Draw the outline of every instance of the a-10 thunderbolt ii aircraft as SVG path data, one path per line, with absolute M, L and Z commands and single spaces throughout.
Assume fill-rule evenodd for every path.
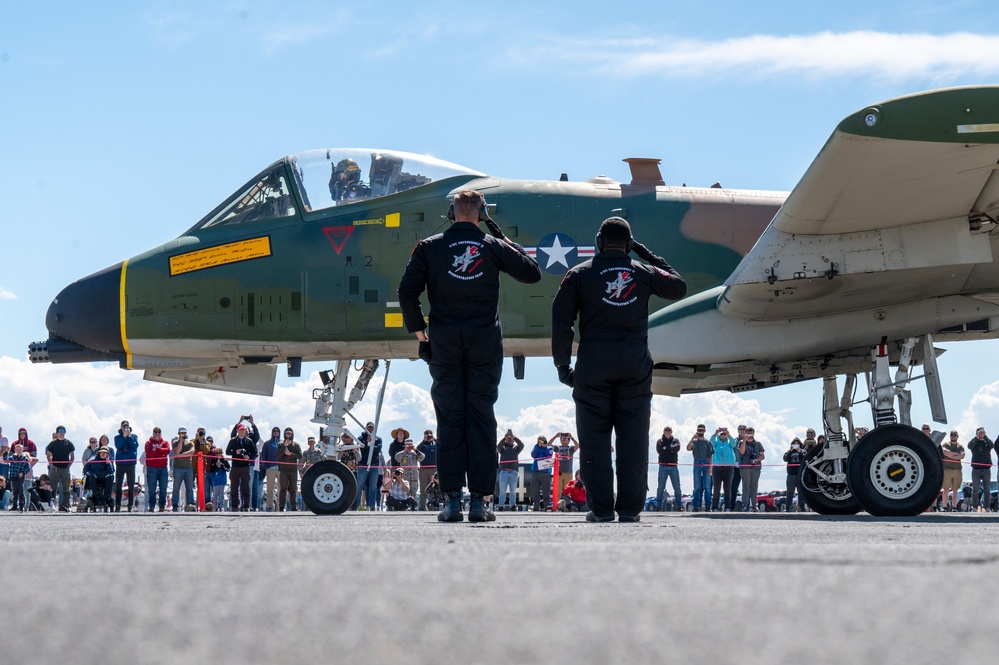
M 270 395 L 279 362 L 297 377 L 304 361 L 335 361 L 335 370 L 321 373 L 325 386 L 315 389 L 316 421 L 329 427 L 328 460 L 313 467 L 303 480 L 303 496 L 316 513 L 341 513 L 353 500 L 355 482 L 338 459 L 350 409 L 363 394 L 379 360 L 417 357 L 417 342 L 404 328 L 395 289 L 416 241 L 442 230 L 449 197 L 466 188 L 484 192 L 492 216 L 507 235 L 533 253 L 548 276 L 537 286 L 505 282 L 500 299 L 505 351 L 522 377 L 525 357 L 550 355 L 550 304 L 565 270 L 593 255 L 593 233 L 601 220 L 614 214 L 628 219 L 638 239 L 668 258 L 687 281 L 690 296 L 651 314 L 649 333 L 656 393 L 668 395 L 717 390 L 739 392 L 811 379 L 823 380 L 823 421 L 828 443 L 809 453 L 800 488 L 811 507 L 824 514 L 916 515 L 932 505 L 941 485 L 941 462 L 935 442 L 910 426 L 908 381 L 924 379 L 934 420 L 946 422 L 933 341 L 999 337 L 999 268 L 994 259 L 999 241 L 999 87 L 967 87 L 928 92 L 877 103 L 841 121 L 794 190 L 788 193 L 665 185 L 655 159 L 629 159 L 632 178 L 627 184 L 600 177 L 582 182 L 501 179 L 428 157 L 387 150 L 318 150 L 287 157 L 272 164 L 175 240 L 70 284 L 52 301 L 46 319 L 50 339 L 29 346 L 35 362 L 113 361 L 162 383 Z M 876 427 L 859 440 L 854 439 L 851 412 L 860 375 L 866 385 Z M 354 361 L 360 365 L 359 379 L 348 393 L 347 376 Z M 846 375 L 841 393 L 836 376 Z

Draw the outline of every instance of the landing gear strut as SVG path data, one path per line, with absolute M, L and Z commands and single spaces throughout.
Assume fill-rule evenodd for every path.
M 315 414 L 311 422 L 323 425 L 325 435 L 329 436 L 320 446 L 324 456 L 323 460 L 312 465 L 302 478 L 302 495 L 304 504 L 315 514 L 342 514 L 353 504 L 357 491 L 356 477 L 340 460 L 345 451 L 361 448 L 357 438 L 348 428 L 345 420 L 348 415 L 363 430 L 362 424 L 349 412 L 363 397 L 371 379 L 380 362 L 374 358 L 363 361 L 360 367 L 360 374 L 352 390 L 347 395 L 347 384 L 351 360 L 339 360 L 333 372 L 320 372 L 324 387 L 313 390 L 313 398 L 316 403 Z M 377 423 L 387 379 L 383 384 L 377 401 L 375 422 Z M 349 444 L 342 442 L 345 434 L 350 436 L 353 442 Z M 389 365 L 386 360 L 386 380 Z
M 836 377 L 823 378 L 824 421 L 827 440 L 822 448 L 815 447 L 807 453 L 804 467 L 799 476 L 799 492 L 809 506 L 818 513 L 829 515 L 852 515 L 860 511 L 861 507 L 850 491 L 846 481 L 846 465 L 849 454 L 849 443 L 853 428 L 850 407 L 856 375 L 848 375 L 841 404 L 837 399 Z M 843 433 L 842 418 L 847 421 L 847 435 Z
M 824 378 L 824 418 L 827 440 L 825 446 L 808 454 L 799 482 L 799 488 L 807 503 L 821 514 L 853 514 L 862 509 L 875 516 L 914 516 L 928 509 L 937 498 L 942 481 L 942 462 L 933 440 L 911 426 L 909 410 L 911 399 L 903 387 L 914 378 L 926 378 L 934 421 L 947 422 L 931 339 L 928 335 L 922 338 L 925 372 L 923 377 L 910 377 L 909 372 L 917 339 L 909 338 L 902 343 L 896 375 L 891 378 L 887 343 L 883 341 L 873 349 L 869 399 L 876 427 L 859 440 L 854 439 L 851 410 L 851 395 L 857 375 L 849 375 L 841 402 L 836 402 L 836 377 Z M 894 406 L 897 399 L 903 422 L 898 423 Z M 848 424 L 846 434 L 841 430 L 844 418 Z

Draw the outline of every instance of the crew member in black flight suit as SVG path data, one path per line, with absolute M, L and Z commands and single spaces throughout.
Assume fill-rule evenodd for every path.
M 595 239 L 597 255 L 568 271 L 554 299 L 552 309 L 552 353 L 560 381 L 573 388 L 582 478 L 587 488 L 588 522 L 613 522 L 616 510 L 620 522 L 637 522 L 646 497 L 653 363 L 648 346 L 648 300 L 653 294 L 668 299 L 681 299 L 686 293 L 685 281 L 667 263 L 632 238 L 630 224 L 619 216 L 604 220 Z M 616 436 L 618 494 L 614 504 L 611 440 L 612 429 Z M 570 366 L 575 322 L 578 316 L 580 337 L 575 372 Z M 631 259 L 628 255 L 632 250 L 651 266 Z
M 539 266 L 520 246 L 504 237 L 498 226 L 489 218 L 483 194 L 469 189 L 456 195 L 447 216 L 455 222 L 444 232 L 425 239 L 416 245 L 397 290 L 405 325 L 419 340 L 419 356 L 428 362 L 432 380 L 431 394 L 437 417 L 439 482 L 447 500 L 437 519 L 443 522 L 462 521 L 461 503 L 462 489 L 466 484 L 470 491 L 469 522 L 493 521 L 495 517 L 483 498 L 495 492 L 497 469 L 497 425 L 494 413 L 503 364 L 502 335 L 498 311 L 499 275 L 503 271 L 522 283 L 536 283 L 542 278 Z M 419 297 L 426 288 L 429 304 L 429 336 Z M 478 226 L 484 221 L 493 235 L 486 235 Z

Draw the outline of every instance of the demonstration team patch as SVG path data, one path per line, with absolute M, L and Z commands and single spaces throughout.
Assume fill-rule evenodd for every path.
M 464 240 L 450 244 L 449 248 L 456 253 L 452 254 L 453 260 L 448 275 L 461 280 L 471 280 L 480 277 L 484 274 L 481 269 L 483 261 L 483 244 L 475 241 Z
M 636 285 L 633 269 L 613 267 L 604 269 L 599 273 L 606 281 L 605 295 L 601 299 L 606 303 L 613 306 L 623 306 L 631 304 L 637 301 L 637 296 L 632 294 Z

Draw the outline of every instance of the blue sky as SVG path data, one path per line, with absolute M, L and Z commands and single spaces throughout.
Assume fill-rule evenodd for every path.
M 26 343 L 45 338 L 44 311 L 63 285 L 177 236 L 263 167 L 282 156 L 312 148 L 367 146 L 426 153 L 500 177 L 585 179 L 601 174 L 626 180 L 625 156 L 660 157 L 666 182 L 790 191 L 842 117 L 873 102 L 929 88 L 996 82 L 999 7 L 987 2 L 870 2 L 848 11 L 839 3 L 663 2 L 429 3 L 229 2 L 4 3 L 0 8 L 0 171 L 5 194 L 0 211 L 4 265 L 0 275 L 0 421 L 8 435 L 24 424 L 40 442 L 62 421 L 78 443 L 127 417 L 146 427 L 204 424 L 221 433 L 240 413 L 254 408 L 262 421 L 308 429 L 314 380 L 281 380 L 275 397 L 264 401 L 147 384 L 114 366 L 32 367 L 26 361 Z M 820 387 L 812 383 L 736 397 L 722 394 L 671 400 L 656 397 L 653 430 L 669 422 L 686 437 L 701 420 L 712 426 L 753 420 L 761 439 L 783 450 L 790 436 L 818 423 Z M 964 432 L 992 422 L 999 379 L 991 371 L 999 342 L 952 344 L 941 361 L 950 422 Z M 497 413 L 527 439 L 572 426 L 570 393 L 557 384 L 548 360 L 529 361 L 526 381 L 516 382 L 508 365 Z M 399 361 L 393 365 L 383 427 L 419 429 L 432 420 L 425 366 Z M 762 487 L 780 487 L 783 470 L 767 470 Z M 928 412 L 921 389 L 914 387 L 915 419 Z M 858 421 L 870 421 L 867 409 L 857 407 Z M 374 405 L 367 401 L 358 410 L 365 418 Z

